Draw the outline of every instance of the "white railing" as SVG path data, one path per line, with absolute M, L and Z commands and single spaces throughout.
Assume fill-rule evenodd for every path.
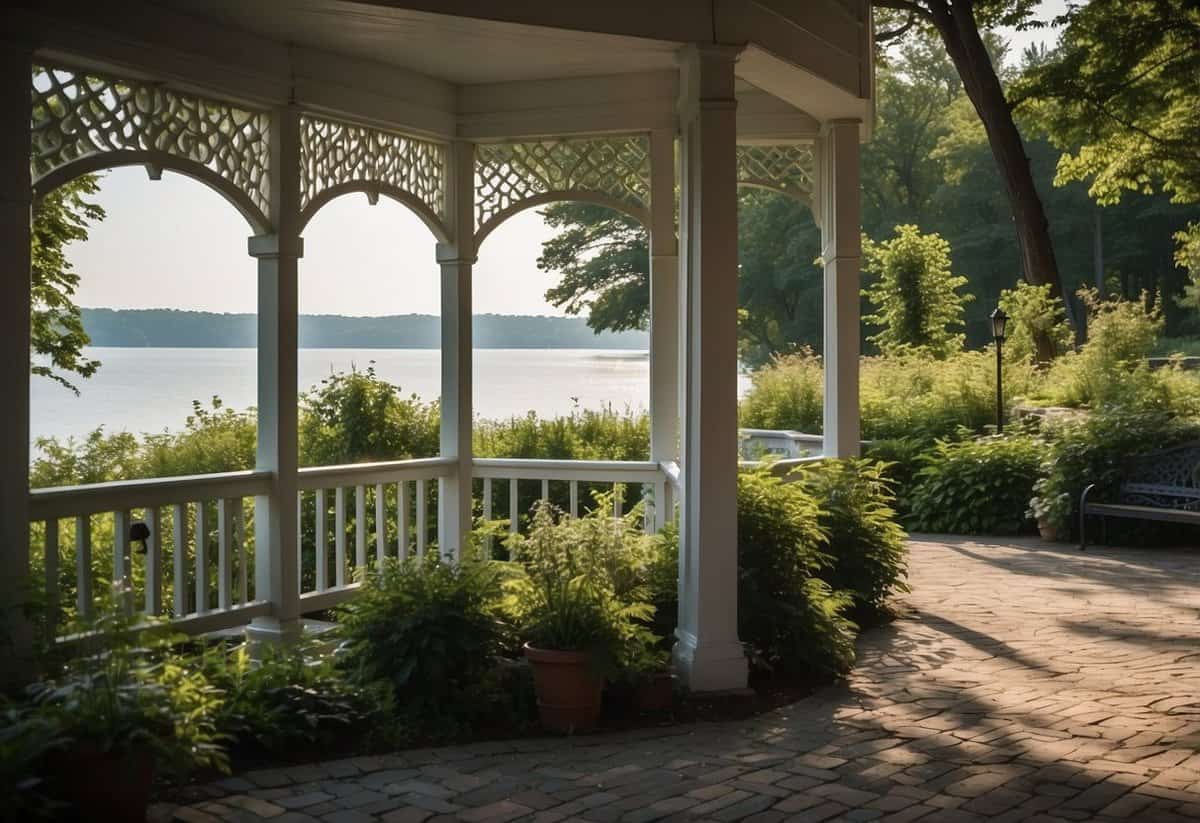
M 46 600 L 52 616 L 61 614 L 60 604 L 72 602 L 79 618 L 91 618 L 107 581 L 125 584 L 127 612 L 168 617 L 181 632 L 200 633 L 233 628 L 272 614 L 267 592 L 255 592 L 255 503 L 268 504 L 272 488 L 271 473 L 250 471 L 33 490 L 30 495 L 31 521 L 42 550 Z M 308 614 L 333 607 L 356 594 L 356 572 L 389 557 L 404 559 L 434 551 L 441 544 L 438 505 L 440 480 L 450 475 L 456 464 L 450 457 L 302 469 L 298 472 L 297 541 L 301 612 Z M 550 500 L 576 516 L 593 508 L 590 491 L 613 491 L 613 514 L 620 516 L 629 503 L 643 502 L 645 530 L 656 533 L 672 515 L 680 492 L 679 469 L 673 462 L 477 459 L 473 461 L 475 514 L 484 520 L 507 519 L 512 533 L 528 524 L 528 510 L 533 500 Z M 74 547 L 75 574 L 67 576 L 61 567 L 62 547 Z M 112 576 L 95 561 L 111 547 Z
M 448 458 L 431 458 L 376 463 L 300 469 L 298 486 L 300 493 L 298 540 L 302 611 L 309 612 L 327 609 L 355 594 L 354 572 L 367 567 L 370 561 L 369 545 L 373 544 L 376 563 L 390 557 L 405 559 L 411 556 L 424 556 L 430 546 L 440 543 L 436 519 L 437 480 L 448 475 L 456 462 Z M 305 517 L 311 513 L 312 541 L 308 540 Z M 332 506 L 332 559 L 330 555 L 330 510 Z M 348 555 L 351 535 L 353 539 L 353 556 Z M 311 546 L 311 563 L 306 554 Z
M 482 520 L 507 519 L 509 532 L 517 532 L 521 526 L 521 516 L 527 513 L 527 507 L 521 505 L 521 491 L 529 492 L 528 484 L 536 483 L 537 499 L 557 503 L 573 516 L 579 516 L 582 510 L 587 508 L 587 500 L 581 500 L 581 487 L 605 486 L 613 492 L 613 515 L 622 516 L 626 488 L 635 488 L 635 496 L 645 503 L 645 523 L 647 531 L 654 532 L 660 528 L 671 510 L 666 477 L 657 463 L 648 461 L 597 461 L 477 458 L 473 462 L 473 475 L 482 480 L 481 505 Z M 497 510 L 494 504 L 497 483 L 506 486 L 508 504 Z
M 85 619 L 94 614 L 98 572 L 94 562 L 93 544 L 98 530 L 111 546 L 112 565 L 110 582 L 125 587 L 125 610 L 153 616 L 169 614 L 183 631 L 202 632 L 240 625 L 269 612 L 269 603 L 252 600 L 246 512 L 247 500 L 269 492 L 269 473 L 235 472 L 218 474 L 40 489 L 31 492 L 31 521 L 41 525 L 46 604 L 51 625 L 56 625 L 61 605 L 61 539 L 73 539 L 75 556 L 74 597 L 76 614 Z M 131 525 L 139 520 L 146 525 L 145 537 L 134 552 Z M 164 599 L 170 567 L 170 599 Z

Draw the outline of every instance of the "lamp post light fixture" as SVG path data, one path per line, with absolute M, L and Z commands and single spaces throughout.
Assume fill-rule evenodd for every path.
M 996 352 L 996 429 L 998 434 L 1003 432 L 1003 399 L 1002 376 L 1002 346 L 1005 339 L 1005 332 L 1008 315 L 998 306 L 990 315 L 993 336 Z

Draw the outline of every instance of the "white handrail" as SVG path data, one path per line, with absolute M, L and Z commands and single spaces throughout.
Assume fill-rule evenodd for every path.
M 546 480 L 579 480 L 601 483 L 625 483 L 652 482 L 659 473 L 659 465 L 651 461 L 592 461 L 494 458 L 475 458 L 472 463 L 474 476 L 493 479 Z
M 272 475 L 268 472 L 241 471 L 145 480 L 135 480 L 35 489 L 30 491 L 30 519 L 36 521 L 112 512 L 132 507 L 163 506 L 186 501 L 247 497 L 268 494 Z
M 405 480 L 428 479 L 447 476 L 456 464 L 456 459 L 438 457 L 321 467 L 306 467 L 299 470 L 298 488 L 302 491 L 360 485 L 368 485 Z

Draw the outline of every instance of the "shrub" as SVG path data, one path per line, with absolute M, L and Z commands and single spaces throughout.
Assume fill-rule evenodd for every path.
M 610 677 L 642 664 L 658 641 L 648 628 L 654 614 L 646 584 L 654 540 L 639 529 L 640 511 L 634 511 L 622 517 L 610 516 L 612 496 L 598 495 L 596 509 L 577 519 L 546 503 L 535 504 L 528 535 L 514 534 L 507 540 L 511 556 L 522 572 L 507 580 L 505 605 L 519 627 L 522 638 L 537 648 L 591 652 L 597 670 Z
M 951 355 L 962 348 L 964 336 L 952 330 L 963 328 L 964 303 L 973 298 L 957 291 L 967 283 L 967 278 L 951 274 L 950 245 L 937 234 L 922 234 L 916 225 L 895 226 L 895 237 L 887 241 L 863 243 L 864 270 L 879 278 L 863 292 L 872 305 L 874 313 L 863 318 L 864 322 L 881 328 L 880 333 L 868 338 L 886 354 L 918 350 L 940 359 Z
M 261 753 L 280 759 L 335 748 L 351 737 L 370 733 L 379 721 L 386 720 L 389 707 L 386 692 L 353 683 L 334 665 L 333 657 L 311 642 L 278 649 L 264 644 L 258 661 L 253 660 L 245 643 L 232 648 L 222 643 L 204 650 L 196 660 L 210 683 L 222 693 L 222 703 L 215 715 L 215 723 L 222 734 L 228 736 L 240 753 L 252 756 Z
M 339 664 L 362 684 L 380 681 L 392 688 L 398 709 L 415 733 L 451 731 L 457 724 L 477 721 L 486 708 L 477 691 L 495 664 L 505 636 L 497 612 L 500 597 L 501 571 L 495 563 L 468 559 L 450 564 L 430 555 L 405 561 L 390 560 L 366 573 L 359 593 L 338 610 Z
M 919 456 L 929 448 L 929 443 L 921 437 L 899 437 L 874 440 L 864 448 L 864 457 L 882 465 L 882 473 L 889 481 L 894 497 L 893 505 L 900 516 L 906 515 L 909 509 L 908 498 L 915 483 L 915 476 L 919 468 Z
M 751 376 L 751 387 L 740 404 L 739 414 L 741 426 L 752 428 L 788 429 L 809 433 L 821 433 L 823 425 L 823 370 L 821 358 L 808 351 L 776 358 L 768 365 L 755 371 Z
M 1021 280 L 1014 289 L 1001 291 L 999 305 L 1009 316 L 1004 350 L 1005 358 L 1011 362 L 1024 362 L 1037 358 L 1036 337 L 1042 334 L 1053 343 L 1056 355 L 1070 349 L 1073 342 L 1072 330 L 1065 320 L 1064 302 L 1052 295 L 1052 287 L 1048 284 L 1034 285 Z
M 809 467 L 802 468 L 792 475 L 815 500 L 819 507 L 818 522 L 830 537 L 826 551 L 833 562 L 818 572 L 834 591 L 846 591 L 852 596 L 857 611 L 864 616 L 879 614 L 890 594 L 909 590 L 904 581 L 907 569 L 907 549 L 904 531 L 897 522 L 891 483 L 885 476 L 886 464 L 865 460 L 826 460 Z
M 1133 456 L 1200 438 L 1200 423 L 1193 420 L 1181 420 L 1162 410 L 1147 410 L 1113 407 L 1096 412 L 1079 421 L 1061 424 L 1052 434 L 1048 456 L 1041 469 L 1043 477 L 1035 486 L 1031 507 L 1031 515 L 1045 518 L 1064 533 L 1074 532 L 1078 522 L 1079 499 L 1085 485 L 1097 484 L 1093 499 L 1097 501 L 1114 501 L 1126 462 Z
M 759 659 L 772 667 L 791 672 L 815 672 L 832 675 L 846 671 L 854 660 L 855 625 L 843 616 L 853 599 L 849 594 L 835 591 L 817 575 L 832 564 L 832 558 L 824 552 L 829 537 L 819 522 L 820 510 L 814 498 L 799 484 L 787 484 L 764 469 L 739 475 L 737 490 L 738 506 L 739 634 Z
M 1029 435 L 1017 434 L 955 441 L 940 441 L 920 459 L 922 466 L 915 476 L 916 483 L 910 498 L 909 526 L 915 530 L 934 532 L 969 534 L 1016 534 L 1030 526 L 1027 508 L 1043 455 L 1044 444 Z

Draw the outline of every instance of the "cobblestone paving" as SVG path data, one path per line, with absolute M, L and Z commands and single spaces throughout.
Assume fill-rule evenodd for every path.
M 1169 821 L 1200 818 L 1200 551 L 1094 549 L 1086 553 L 1034 541 L 984 542 L 914 539 L 908 614 L 861 639 L 859 664 L 846 684 L 830 687 L 792 706 L 742 723 L 707 724 L 616 735 L 479 744 L 243 774 L 196 790 L 185 807 L 157 806 L 152 816 L 198 823 L 244 820 L 417 823 L 425 821 L 576 821 L 646 823 L 653 820 L 848 821 L 1104 820 Z

